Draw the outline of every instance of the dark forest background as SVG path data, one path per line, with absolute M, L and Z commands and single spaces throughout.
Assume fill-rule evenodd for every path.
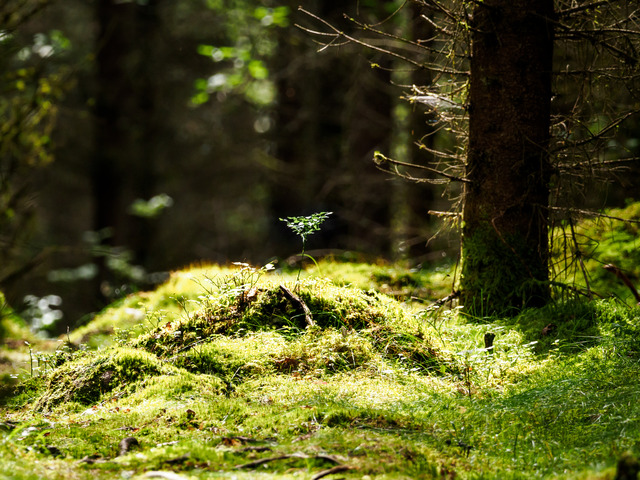
M 459 193 L 455 187 L 410 183 L 378 170 L 373 160 L 376 150 L 404 161 L 427 164 L 431 159 L 428 150 L 413 146 L 418 139 L 440 149 L 455 148 L 455 137 L 445 130 L 434 132 L 429 109 L 402 99 L 413 85 L 429 85 L 431 74 L 384 54 L 352 43 L 325 49 L 308 30 L 319 26 L 293 2 L 200 0 L 66 0 L 46 2 L 10 2 L 1 8 L 0 43 L 3 180 L 0 286 L 11 304 L 22 310 L 46 310 L 40 299 L 65 315 L 49 327 L 57 333 L 85 322 L 90 314 L 134 289 L 149 288 L 166 277 L 166 272 L 191 263 L 245 261 L 260 265 L 276 260 L 281 268 L 293 262 L 300 243 L 279 218 L 325 211 L 334 212 L 320 233 L 309 238 L 308 251 L 315 256 L 331 255 L 344 260 L 401 261 L 415 267 L 458 261 L 457 233 L 433 236 L 443 228 L 442 220 L 427 213 L 455 208 Z M 304 8 L 347 31 L 358 27 L 349 17 L 368 24 L 382 23 L 392 33 L 426 41 L 435 34 L 418 6 L 405 9 L 402 15 L 392 15 L 402 2 L 304 1 Z M 622 186 L 611 189 L 597 182 L 577 204 L 588 207 L 619 206 L 635 195 L 633 173 L 626 173 Z M 631 130 L 619 134 L 625 150 L 637 153 L 640 142 Z M 422 51 L 405 52 L 419 61 Z M 384 47 L 384 39 L 371 39 L 372 44 Z

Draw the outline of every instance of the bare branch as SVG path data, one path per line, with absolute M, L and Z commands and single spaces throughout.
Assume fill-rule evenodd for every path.
M 570 217 L 569 224 L 571 233 L 571 237 L 574 243 L 575 251 L 575 256 L 576 256 L 585 282 L 587 295 L 589 299 L 593 298 L 589 282 L 589 278 L 586 270 L 578 241 L 576 237 L 576 231 L 575 233 L 574 223 Z
M 306 10 L 302 7 L 298 7 L 298 10 L 302 12 L 321 23 L 334 32 L 333 34 L 328 34 L 339 38 L 343 38 L 349 41 L 367 48 L 399 59 L 405 62 L 415 66 L 421 69 L 442 73 L 457 75 L 468 75 L 468 72 L 460 71 L 453 69 L 446 68 L 435 66 L 430 66 L 424 63 L 419 62 L 391 50 L 376 46 L 349 35 L 335 27 L 330 23 L 314 14 Z M 297 24 L 295 26 L 307 32 L 308 29 Z
M 459 218 L 463 215 L 459 212 L 445 212 L 441 211 L 429 210 L 427 213 L 430 215 L 440 217 Z
M 469 182 L 469 180 L 463 177 L 455 176 L 434 168 L 422 165 L 404 162 L 386 157 L 381 152 L 376 152 L 374 155 L 374 161 L 381 170 L 390 171 L 384 168 L 388 164 L 427 171 L 446 178 L 451 181 L 464 182 Z M 434 182 L 434 179 L 421 179 L 413 177 L 409 175 L 398 172 L 399 175 L 412 179 L 413 181 Z M 437 181 L 436 181 L 438 183 L 442 183 Z
M 627 113 L 621 117 L 612 122 L 606 126 L 598 132 L 594 134 L 590 132 L 590 137 L 579 141 L 567 143 L 556 148 L 551 150 L 551 153 L 555 153 L 560 151 L 585 145 L 601 138 L 613 129 L 615 128 L 632 116 L 640 112 L 640 110 L 634 110 Z
M 445 159 L 457 161 L 461 160 L 460 156 L 453 153 L 449 153 L 437 150 L 432 149 L 421 143 L 416 143 L 420 150 L 424 150 L 433 155 L 440 158 Z
M 600 6 L 609 4 L 611 0 L 599 0 L 591 3 L 571 8 L 557 12 L 557 17 L 567 17 L 583 11 L 598 7 Z
M 426 6 L 433 6 L 434 8 L 442 13 L 456 24 L 461 20 L 453 13 L 448 9 L 435 0 L 422 0 L 422 4 Z
M 376 167 L 381 171 L 396 176 L 413 183 L 420 184 L 444 185 L 450 182 L 450 181 L 446 179 L 442 179 L 421 177 L 415 177 L 409 174 L 401 172 L 397 168 L 392 170 L 383 168 L 379 166 Z
M 630 162 L 636 162 L 640 160 L 640 157 L 628 157 L 626 158 L 616 159 L 599 161 L 595 162 L 588 160 L 581 162 L 576 162 L 569 164 L 562 164 L 558 165 L 557 169 L 567 172 L 574 170 L 586 169 L 589 168 L 591 169 L 600 168 L 607 171 L 613 170 L 618 171 L 616 170 L 628 169 L 627 167 L 623 167 L 622 165 Z
M 441 51 L 432 47 L 422 44 L 425 42 L 424 40 L 420 42 L 401 37 L 378 29 L 372 28 L 371 25 L 364 24 L 354 19 L 351 19 L 358 27 L 365 31 L 369 31 L 377 35 L 394 40 L 400 43 L 410 45 L 422 50 L 440 55 L 446 55 L 448 52 Z M 435 39 L 432 38 L 425 41 L 432 41 Z
M 598 29 L 573 30 L 573 31 L 582 35 L 602 35 L 610 33 L 618 35 L 621 34 L 635 36 L 640 36 L 640 31 L 627 29 L 617 28 L 600 28 Z
M 556 211 L 570 213 L 578 214 L 589 217 L 605 218 L 606 219 L 619 221 L 624 223 L 639 224 L 640 226 L 640 220 L 627 219 L 610 215 L 609 215 L 594 211 L 576 208 L 564 207 L 559 207 L 550 206 L 544 207 L 552 211 Z
M 622 59 L 626 62 L 632 65 L 636 65 L 640 59 L 607 42 L 599 37 L 603 34 L 604 29 L 590 30 L 578 30 L 574 27 L 569 26 L 557 21 L 551 21 L 557 28 L 561 29 L 565 32 L 566 38 L 576 38 L 585 39 L 595 43 L 603 47 L 608 50 L 613 54 Z
M 449 31 L 445 28 L 439 25 L 428 17 L 427 15 L 421 15 L 421 19 L 422 18 L 430 24 L 435 30 L 448 37 L 454 36 L 453 35 L 453 33 Z

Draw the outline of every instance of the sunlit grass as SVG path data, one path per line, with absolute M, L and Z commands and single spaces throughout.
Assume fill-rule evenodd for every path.
M 425 269 L 420 268 L 408 269 L 397 265 L 364 263 L 350 263 L 339 262 L 328 259 L 319 262 L 307 270 L 309 275 L 331 278 L 336 284 L 353 286 L 365 290 L 373 289 L 392 296 L 403 298 L 413 297 L 429 301 L 444 297 L 453 291 L 453 275 L 454 265 L 444 264 L 438 267 Z
M 639 311 L 611 302 L 560 302 L 541 309 L 526 310 L 515 318 L 475 318 L 449 306 L 435 309 L 378 294 L 384 274 L 372 275 L 377 267 L 358 267 L 347 281 L 348 266 L 320 262 L 321 276 L 307 271 L 297 283 L 295 274 L 269 273 L 243 266 L 203 267 L 177 273 L 156 291 L 132 296 L 105 311 L 81 331 L 70 335 L 73 342 L 91 338 L 89 350 L 73 350 L 25 384 L 0 417 L 8 426 L 0 434 L 0 476 L 19 479 L 52 478 L 88 479 L 141 478 L 145 471 L 163 470 L 194 479 L 221 478 L 308 478 L 335 465 L 325 455 L 350 468 L 338 474 L 345 479 L 507 479 L 512 478 L 613 479 L 616 462 L 627 451 L 640 456 Z M 298 294 L 312 312 L 315 325 L 307 325 L 298 309 L 281 293 L 280 284 Z M 119 457 L 118 442 L 132 435 L 141 444 Z M 443 272 L 434 272 L 431 282 L 443 286 L 449 280 Z M 261 466 L 237 468 L 259 459 L 268 460 Z M 487 350 L 484 337 L 493 334 L 493 349 Z M 336 272 L 337 284 L 326 278 Z

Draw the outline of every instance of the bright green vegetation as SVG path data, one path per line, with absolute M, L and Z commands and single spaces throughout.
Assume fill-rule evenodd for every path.
M 320 262 L 296 281 L 296 273 L 283 274 L 245 266 L 200 266 L 177 272 L 156 291 L 133 295 L 100 313 L 91 323 L 57 342 L 32 344 L 31 352 L 14 339 L 1 354 L 5 364 L 22 355 L 21 385 L 12 385 L 0 413 L 0 478 L 17 479 L 209 478 L 262 479 L 324 478 L 321 473 L 336 467 L 326 478 L 365 479 L 614 479 L 617 461 L 625 456 L 631 464 L 640 454 L 640 310 L 613 299 L 586 301 L 564 300 L 508 318 L 476 318 L 448 305 L 427 308 L 428 302 L 451 291 L 453 267 L 432 271 L 412 271 L 381 265 Z M 616 278 L 603 276 L 603 296 L 617 287 Z M 119 454 L 125 437 L 133 437 L 139 442 Z M 607 259 L 625 268 L 625 255 Z M 493 349 L 486 349 L 485 335 L 494 334 Z
M 640 203 L 630 203 L 625 209 L 613 209 L 607 212 L 608 216 L 575 225 L 572 233 L 569 225 L 565 225 L 563 229 L 557 229 L 554 236 L 554 255 L 556 262 L 555 268 L 560 280 L 575 279 L 577 285 L 585 290 L 588 284 L 596 296 L 617 298 L 630 305 L 637 303 L 629 289 L 611 273 L 604 269 L 604 265 L 612 263 L 624 271 L 638 289 L 640 284 Z M 574 251 L 579 251 L 581 256 L 572 255 Z M 580 264 L 580 257 L 584 266 L 584 271 Z

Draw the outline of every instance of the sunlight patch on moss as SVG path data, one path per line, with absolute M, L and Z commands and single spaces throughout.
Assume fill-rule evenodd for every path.
M 453 285 L 451 265 L 444 265 L 427 269 L 407 269 L 399 266 L 382 263 L 378 264 L 366 263 L 348 263 L 336 261 L 329 258 L 319 261 L 317 267 L 313 266 L 308 269 L 308 274 L 312 276 L 331 278 L 337 285 L 352 286 L 364 290 L 375 290 L 379 292 L 403 299 L 412 297 L 418 297 L 429 300 L 435 300 L 451 293 Z
M 22 395 L 41 395 L 35 404 L 44 414 L 24 409 L 11 411 L 7 421 L 33 421 L 34 431 L 22 439 L 27 424 L 18 428 L 5 458 L 26 473 L 25 461 L 39 461 L 38 473 L 56 467 L 78 480 L 106 480 L 122 474 L 135 478 L 150 470 L 171 470 L 192 478 L 308 478 L 327 466 L 313 455 L 328 453 L 354 469 L 341 473 L 345 478 L 454 478 L 604 478 L 613 470 L 618 453 L 627 449 L 638 456 L 637 434 L 640 430 L 637 377 L 640 354 L 636 311 L 608 302 L 559 304 L 525 311 L 513 318 L 474 318 L 445 308 L 423 311 L 376 292 L 338 285 L 327 279 L 308 276 L 298 283 L 290 275 L 259 274 L 249 268 L 234 266 L 230 268 L 199 268 L 175 274 L 162 291 L 135 295 L 95 319 L 93 334 L 111 319 L 130 334 L 117 339 L 117 347 L 75 352 L 47 376 L 34 379 L 33 388 Z M 236 469 L 238 464 L 299 451 L 311 459 L 282 458 L 254 468 Z M 308 325 L 299 309 L 282 292 L 280 284 L 297 294 L 311 311 L 315 325 Z M 150 305 L 140 336 L 126 317 L 128 307 L 142 311 Z M 118 442 L 129 435 L 139 439 L 141 448 L 117 457 Z M 53 445 L 63 453 L 62 459 L 54 459 L 45 445 Z M 485 349 L 485 334 L 495 334 L 492 351 Z M 78 460 L 96 454 L 103 463 L 82 463 Z M 398 281 L 411 281 L 398 272 Z
M 77 402 L 88 405 L 96 403 L 105 395 L 110 394 L 115 395 L 126 388 L 131 387 L 146 377 L 177 372 L 174 368 L 161 362 L 153 355 L 137 349 L 123 348 L 115 348 L 101 351 L 95 355 L 88 354 L 78 359 L 64 364 L 46 375 L 44 391 L 35 404 L 35 409 L 46 411 L 61 403 L 70 402 Z

